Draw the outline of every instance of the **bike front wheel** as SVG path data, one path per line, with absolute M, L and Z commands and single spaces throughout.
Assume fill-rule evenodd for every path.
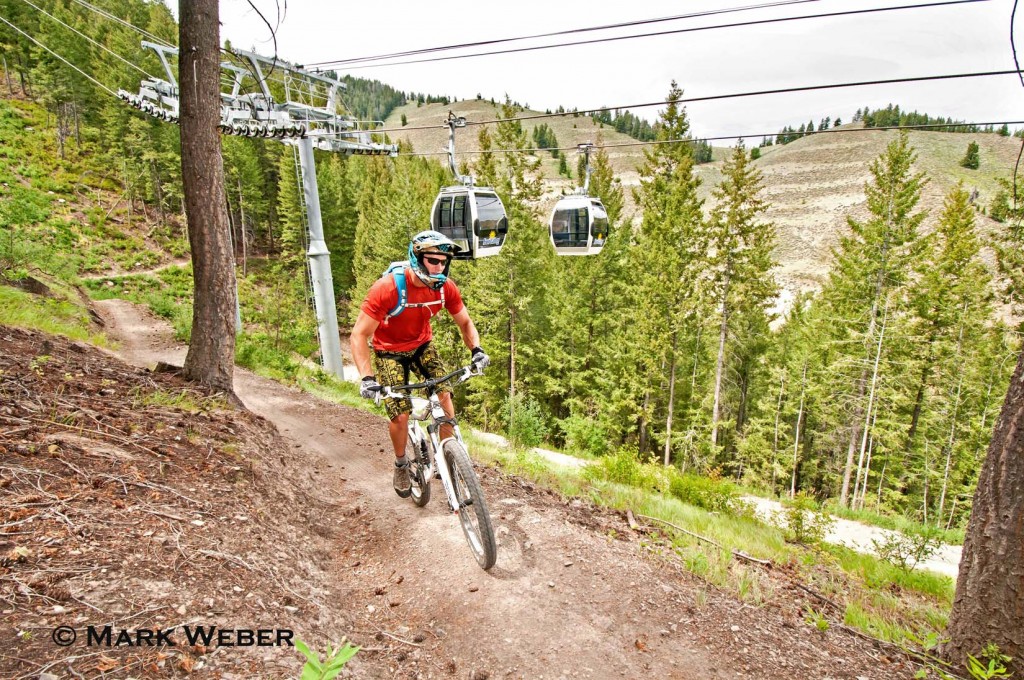
M 494 566 L 497 556 L 497 547 L 489 513 L 480 484 L 464 445 L 456 439 L 447 439 L 443 445 L 444 460 L 453 484 L 458 504 L 457 510 L 463 531 L 476 560 L 481 568 L 487 570 Z

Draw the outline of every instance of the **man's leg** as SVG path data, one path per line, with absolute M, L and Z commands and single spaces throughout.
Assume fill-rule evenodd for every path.
M 391 419 L 389 425 L 389 434 L 394 448 L 396 459 L 402 459 L 406 451 L 408 434 L 407 423 L 409 417 L 409 413 L 401 413 Z
M 425 379 L 440 378 L 447 373 L 442 359 L 432 343 L 428 344 L 419 350 L 419 360 L 415 370 Z M 451 393 L 451 383 L 449 382 L 439 387 L 437 395 L 446 414 L 450 418 L 454 418 L 455 413 Z M 454 436 L 454 428 L 448 424 L 444 424 L 440 427 L 439 434 L 441 440 Z
M 454 418 L 455 413 L 451 392 L 438 393 L 439 400 L 446 414 L 450 418 Z M 441 440 L 454 436 L 454 430 L 452 426 L 446 423 L 441 425 L 439 432 Z
M 408 418 L 411 411 L 411 400 L 388 398 L 383 401 L 389 420 L 389 433 L 395 453 L 395 465 L 393 483 L 396 493 L 403 498 L 411 494 L 411 483 L 409 475 L 409 462 L 405 455 L 408 434 L 407 429 Z M 375 353 L 374 358 L 374 368 L 379 381 L 382 385 L 391 386 L 403 383 L 405 370 L 399 361 L 392 358 L 383 357 Z
M 395 452 L 395 465 L 393 477 L 393 487 L 399 496 L 405 498 L 411 493 L 411 481 L 409 473 L 409 460 L 405 455 L 405 451 L 408 434 L 406 428 L 409 414 L 404 412 L 393 417 L 389 423 L 389 432 Z

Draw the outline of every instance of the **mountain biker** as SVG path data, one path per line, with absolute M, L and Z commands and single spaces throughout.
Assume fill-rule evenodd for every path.
M 446 374 L 441 358 L 431 342 L 432 334 L 430 319 L 444 308 L 451 314 L 472 357 L 472 363 L 481 370 L 489 364 L 489 357 L 480 347 L 479 335 L 464 304 L 458 287 L 448 276 L 451 259 L 461 249 L 440 232 L 427 230 L 414 235 L 408 248 L 408 262 L 394 265 L 369 288 L 351 335 L 351 344 L 354 363 L 362 376 L 360 395 L 371 400 L 382 387 L 410 383 L 410 369 L 422 379 L 438 378 Z M 411 490 L 406 452 L 407 422 L 413 406 L 409 399 L 388 398 L 383 401 L 390 421 L 389 433 L 395 452 L 394 488 L 400 496 L 407 497 Z M 454 418 L 450 384 L 439 386 L 438 395 L 447 417 Z M 440 433 L 442 440 L 454 434 L 451 425 L 444 424 Z M 400 294 L 403 287 L 406 297 L 403 305 Z M 372 371 L 369 345 L 373 348 Z

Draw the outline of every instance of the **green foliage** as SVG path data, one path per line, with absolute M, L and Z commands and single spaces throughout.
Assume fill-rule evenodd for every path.
M 735 486 L 728 482 L 717 480 L 707 477 L 689 474 L 672 475 L 669 487 L 670 494 L 684 502 L 711 512 L 730 512 L 735 508 L 739 493 Z
M 371 80 L 352 76 L 347 74 L 341 77 L 346 86 L 343 98 L 346 112 L 361 120 L 372 120 L 383 121 L 397 107 L 403 105 L 408 101 L 406 95 L 390 86 L 377 80 Z
M 904 571 L 912 571 L 920 563 L 928 559 L 938 551 L 941 546 L 941 530 L 934 527 L 924 527 L 920 532 L 909 534 L 895 532 L 887 533 L 882 540 L 873 538 L 872 542 L 876 554 L 883 560 Z
M 558 156 L 558 141 L 554 133 L 546 123 L 542 123 L 533 128 L 532 139 L 536 148 L 545 149 L 550 149 L 554 158 Z
M 657 477 L 645 466 L 638 459 L 637 450 L 624 447 L 613 454 L 603 457 L 596 463 L 586 467 L 584 475 L 591 479 L 601 479 L 614 483 L 644 489 L 651 489 L 657 487 Z
M 558 422 L 558 426 L 561 430 L 564 438 L 566 451 L 574 455 L 595 456 L 601 456 L 607 454 L 610 449 L 610 436 L 606 426 L 593 418 L 576 415 L 572 415 Z
M 873 111 L 866 107 L 860 117 L 866 127 L 914 126 L 919 125 L 939 125 L 931 130 L 950 132 L 981 132 L 980 127 L 947 117 L 933 117 L 928 114 L 902 111 L 898 105 L 889 104 L 884 110 L 880 108 Z
M 540 406 L 534 399 L 522 393 L 518 393 L 514 396 L 509 395 L 502 405 L 502 420 L 508 440 L 517 448 L 533 448 L 543 442 L 547 432 Z
M 988 680 L 992 678 L 1005 678 L 1013 675 L 1008 670 L 1007 665 L 1012 661 L 1012 657 L 1002 654 L 999 646 L 989 642 L 979 655 L 989 663 L 984 663 L 972 655 L 968 655 L 968 670 L 972 678 L 976 680 Z
M 784 502 L 785 508 L 783 512 L 784 525 L 787 541 L 809 545 L 821 544 L 835 522 L 830 515 L 823 511 L 813 497 L 800 491 L 793 499 Z
M 300 676 L 301 680 L 331 680 L 341 673 L 344 666 L 359 650 L 359 646 L 352 646 L 346 641 L 336 649 L 328 643 L 323 657 L 315 651 L 311 650 L 303 641 L 296 639 L 295 646 L 307 659 Z
M 760 147 L 753 147 L 750 151 L 750 160 L 758 160 L 761 156 L 761 152 Z
M 820 634 L 824 635 L 829 629 L 830 625 L 828 620 L 825 616 L 823 612 L 818 611 L 809 606 L 808 606 L 805 612 L 805 622 L 814 627 Z
M 941 639 L 933 632 L 921 637 L 908 633 L 906 637 L 923 651 L 914 650 L 914 655 L 923 659 L 923 664 L 916 674 L 914 678 L 926 678 L 933 674 L 942 680 L 953 680 L 960 677 L 954 674 L 955 669 L 953 665 L 936 655 L 936 651 L 949 640 Z M 978 654 L 986 663 L 971 654 L 967 655 L 967 670 L 972 680 L 989 680 L 993 678 L 1009 678 L 1013 675 L 1006 666 L 1013 660 L 1010 656 L 1003 654 L 997 644 L 990 643 Z
M 646 120 L 639 117 L 627 110 L 618 110 L 610 111 L 606 110 L 592 114 L 592 119 L 597 123 L 612 126 L 616 131 L 641 141 L 651 141 L 657 138 L 658 130 L 658 124 L 652 125 Z
M 968 144 L 965 156 L 961 159 L 960 164 L 963 167 L 970 169 L 978 169 L 980 164 L 979 151 L 979 147 L 977 143 L 972 141 Z

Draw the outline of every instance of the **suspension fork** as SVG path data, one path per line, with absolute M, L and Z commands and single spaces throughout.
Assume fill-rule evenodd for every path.
M 439 438 L 439 423 L 435 420 L 428 428 L 428 432 L 433 445 L 436 469 L 440 475 L 450 508 L 457 513 L 460 508 L 460 503 L 456 494 L 455 483 L 446 464 L 442 446 L 443 442 Z M 461 433 L 457 424 L 452 423 L 455 434 L 453 438 L 462 443 Z

